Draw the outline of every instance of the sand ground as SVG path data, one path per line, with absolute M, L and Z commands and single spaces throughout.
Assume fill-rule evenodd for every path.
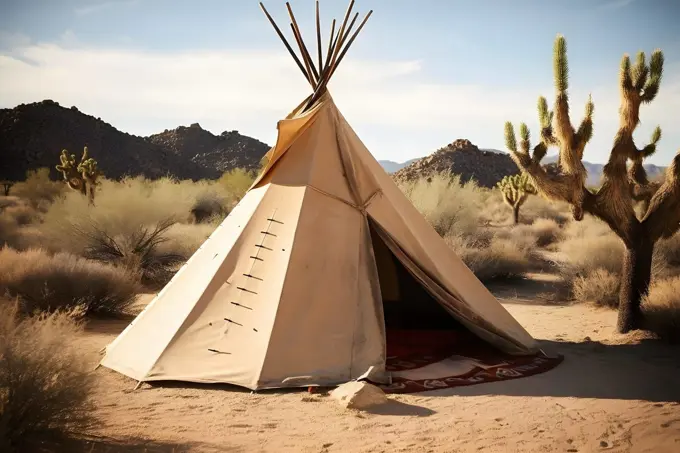
M 466 452 L 639 452 L 662 453 L 680 452 L 680 347 L 664 345 L 639 335 L 620 336 L 614 333 L 615 312 L 559 303 L 545 295 L 556 293 L 551 277 L 536 275 L 530 281 L 495 287 L 494 291 L 505 306 L 547 350 L 563 354 L 566 360 L 550 372 L 522 379 L 408 395 L 391 395 L 389 404 L 374 411 L 361 413 L 342 409 L 327 396 L 298 390 L 255 394 L 232 387 L 177 384 L 152 387 L 146 384 L 133 393 L 134 381 L 103 368 L 96 371 L 99 384 L 94 398 L 101 421 L 94 432 L 96 442 L 86 444 L 83 451 L 212 452 Z M 94 366 L 99 359 L 97 351 L 115 338 L 128 322 L 99 321 L 91 323 L 82 342 L 83 352 L 90 355 Z

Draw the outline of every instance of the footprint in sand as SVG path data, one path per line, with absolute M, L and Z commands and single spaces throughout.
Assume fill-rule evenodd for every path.
M 231 424 L 233 425 L 229 425 L 229 427 L 234 428 L 251 428 L 252 426 L 253 425 L 245 424 Z

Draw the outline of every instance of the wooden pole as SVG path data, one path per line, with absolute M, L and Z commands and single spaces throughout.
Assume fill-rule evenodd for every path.
M 286 2 L 286 6 L 288 10 L 291 20 L 291 25 L 298 41 L 299 46 L 305 63 L 308 67 L 308 72 L 310 67 L 316 80 L 320 79 L 319 78 L 319 74 L 315 67 L 312 59 L 305 44 L 291 7 L 289 2 Z
M 342 48 L 347 39 L 359 15 L 359 13 L 357 12 L 348 26 L 339 40 L 334 47 L 334 49 L 337 48 L 337 51 L 334 51 L 334 57 L 330 66 L 335 67 L 337 64 L 337 59 Z
M 374 10 L 370 10 L 358 28 L 352 36 L 345 47 L 342 51 L 336 63 L 331 70 L 331 73 L 329 74 L 329 78 L 331 77 L 347 52 L 349 48 L 358 35 L 361 30 L 371 15 Z
M 343 22 L 338 32 L 339 38 L 335 41 L 341 42 L 342 37 L 354 4 L 354 0 L 350 0 L 349 4 L 344 17 Z M 338 52 L 339 46 L 335 45 L 333 51 L 333 55 L 331 60 L 332 64 L 336 59 Z
M 320 77 L 323 72 L 323 66 L 322 43 L 321 34 L 320 15 L 319 0 L 316 0 L 316 19 L 317 41 L 317 49 L 318 57 L 319 73 Z
M 262 2 L 259 2 L 260 6 L 274 28 L 276 32 L 293 58 L 299 68 L 312 87 L 315 88 L 316 86 L 311 74 L 308 74 L 305 68 L 302 64 L 299 59 L 273 19 L 268 12 Z
M 301 36 L 298 35 L 297 31 L 292 23 L 290 25 L 294 36 L 299 48 L 300 48 L 303 56 L 303 60 L 306 68 L 307 73 L 314 74 L 313 78 L 314 84 L 314 89 L 318 82 L 318 76 L 316 75 L 316 71 L 312 71 L 309 60 L 305 56 L 303 49 L 302 51 L 304 45 L 301 40 Z
M 306 105 L 303 111 L 309 108 L 317 101 L 319 97 L 324 91 L 329 81 L 339 64 L 362 29 L 374 10 L 370 10 L 357 29 L 351 37 L 339 56 L 336 62 L 331 64 L 329 67 L 325 68 L 324 77 L 319 82 L 312 96 Z M 339 42 L 336 47 L 340 47 Z
M 329 40 L 329 44 L 327 52 L 326 59 L 325 63 L 323 67 L 322 74 L 325 74 L 330 63 L 330 61 L 332 50 L 335 44 L 334 37 L 334 36 L 336 21 L 337 20 L 333 19 L 331 29 Z

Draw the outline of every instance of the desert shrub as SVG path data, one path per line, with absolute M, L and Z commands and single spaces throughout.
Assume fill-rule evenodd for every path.
M 562 203 L 553 203 L 540 196 L 529 197 L 523 205 L 520 218 L 520 223 L 531 224 L 538 219 L 550 219 L 555 221 L 558 225 L 562 225 L 566 223 L 570 216 L 569 210 L 567 205 Z M 500 225 L 505 225 L 511 222 L 512 216 L 508 214 L 510 210 L 503 200 L 502 195 L 497 191 L 484 191 L 489 193 L 483 198 L 483 206 L 480 212 L 480 222 Z
M 538 218 L 530 225 L 529 230 L 536 239 L 536 245 L 539 247 L 545 247 L 553 244 L 557 242 L 562 238 L 563 234 L 559 224 L 554 219 L 546 218 Z
M 622 267 L 623 249 L 623 243 L 608 228 L 605 223 L 587 215 L 581 222 L 571 222 L 565 226 L 564 233 L 566 238 L 558 244 L 558 249 L 563 256 L 564 260 L 560 265 L 560 269 L 565 281 L 572 280 L 578 276 L 586 276 L 597 269 L 603 269 L 613 274 L 619 275 Z
M 672 342 L 680 342 L 680 277 L 672 278 L 655 282 L 651 287 L 649 292 L 642 304 L 642 310 L 644 314 L 644 328 L 655 333 L 661 337 Z
M 63 195 L 66 191 L 66 187 L 63 181 L 55 181 L 50 179 L 50 169 L 45 167 L 34 170 L 27 171 L 26 180 L 15 184 L 12 191 L 15 196 L 26 200 L 38 209 L 43 210 L 51 203 Z
M 456 253 L 479 280 L 485 282 L 502 279 L 509 279 L 521 277 L 532 270 L 532 263 L 527 250 L 510 240 L 492 236 L 488 241 L 478 241 L 470 237 L 448 235 L 445 239 L 447 243 Z
M 67 313 L 42 314 L 34 317 L 20 318 L 15 304 L 8 300 L 0 300 L 0 452 L 26 451 L 27 443 L 46 435 L 65 434 L 86 429 L 94 421 L 88 399 L 94 383 L 87 361 L 74 345 L 82 327 Z
M 176 223 L 164 233 L 169 240 L 158 245 L 158 249 L 160 253 L 173 254 L 188 258 L 195 253 L 200 246 L 204 243 L 214 230 L 216 226 L 214 223 L 192 224 L 182 224 Z
M 165 233 L 175 222 L 167 219 L 157 223 L 154 227 L 138 224 L 137 228 L 128 232 L 128 234 L 109 235 L 105 228 L 94 224 L 85 229 L 75 228 L 78 238 L 83 244 L 83 256 L 89 259 L 111 264 L 120 268 L 125 269 L 130 276 L 134 275 L 143 283 L 147 285 L 162 285 L 168 282 L 176 270 L 178 264 L 183 263 L 189 257 L 167 250 L 163 251 L 160 246 L 170 240 Z
M 65 253 L 51 255 L 44 251 L 35 249 L 24 252 L 20 252 L 9 248 L 2 248 L 0 252 L 0 294 L 7 294 L 20 300 L 23 311 L 29 314 L 37 310 L 51 311 L 81 307 L 85 315 L 117 315 L 124 312 L 133 302 L 139 290 L 139 286 L 127 271 L 112 266 L 81 258 Z
M 397 183 L 400 188 L 419 211 L 442 237 L 450 235 L 473 235 L 479 225 L 479 210 L 482 198 L 482 192 L 474 181 L 460 185 L 460 177 L 456 175 L 452 177 L 445 174 L 438 174 L 428 178 L 423 178 L 413 181 Z
M 605 307 L 614 309 L 618 309 L 618 296 L 620 284 L 620 277 L 604 269 L 600 268 L 581 276 L 577 276 L 572 283 L 572 288 L 573 296 L 576 301 L 592 303 L 597 306 Z
M 510 240 L 520 248 L 528 250 L 538 247 L 545 247 L 555 244 L 563 237 L 563 233 L 559 225 L 554 220 L 537 218 L 531 225 L 514 225 L 508 228 L 497 229 L 495 235 L 500 238 Z
M 668 238 L 662 239 L 657 242 L 655 246 L 653 260 L 653 278 L 654 280 L 680 276 L 680 234 L 676 234 Z
M 210 222 L 215 219 L 223 219 L 229 212 L 229 202 L 225 197 L 214 191 L 206 191 L 198 196 L 191 209 L 191 212 L 194 222 L 201 223 Z
M 14 205 L 6 207 L 0 211 L 0 215 L 4 215 L 13 218 L 17 224 L 21 226 L 30 224 L 36 222 L 39 218 L 39 214 L 34 207 L 26 203 L 21 202 Z
M 239 201 L 242 198 L 253 183 L 256 177 L 256 173 L 239 168 L 237 168 L 226 172 L 217 180 L 217 185 L 221 187 L 229 194 L 232 204 Z

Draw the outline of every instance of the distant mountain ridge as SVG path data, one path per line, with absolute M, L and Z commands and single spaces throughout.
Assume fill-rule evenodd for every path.
M 22 105 L 9 109 L 0 109 L 0 179 L 20 180 L 24 178 L 27 171 L 41 167 L 49 167 L 53 177 L 59 177 L 55 169 L 61 150 L 65 149 L 79 157 L 86 145 L 91 156 L 97 160 L 100 168 L 107 177 L 117 179 L 127 175 L 133 176 L 140 175 L 150 178 L 156 178 L 168 175 L 181 179 L 216 179 L 224 171 L 239 167 L 249 169 L 256 169 L 269 146 L 253 138 L 242 135 L 235 131 L 225 132 L 217 136 L 195 124 L 188 127 L 180 127 L 147 137 L 135 136 L 121 131 L 98 118 L 81 112 L 75 107 L 66 108 L 51 100 Z
M 583 163 L 588 174 L 586 182 L 587 186 L 599 186 L 603 174 L 604 164 L 592 163 L 585 161 Z M 411 159 L 405 162 L 400 163 L 389 160 L 380 160 L 379 162 L 388 173 L 395 173 L 419 160 L 424 159 L 429 156 L 424 156 L 426 157 Z M 667 167 L 658 166 L 654 164 L 645 164 L 644 166 L 650 179 L 658 177 L 664 173 Z M 558 159 L 558 154 L 546 156 L 541 163 L 546 164 L 556 163 Z M 507 155 L 507 152 L 500 150 L 488 148 L 479 148 L 479 151 Z

